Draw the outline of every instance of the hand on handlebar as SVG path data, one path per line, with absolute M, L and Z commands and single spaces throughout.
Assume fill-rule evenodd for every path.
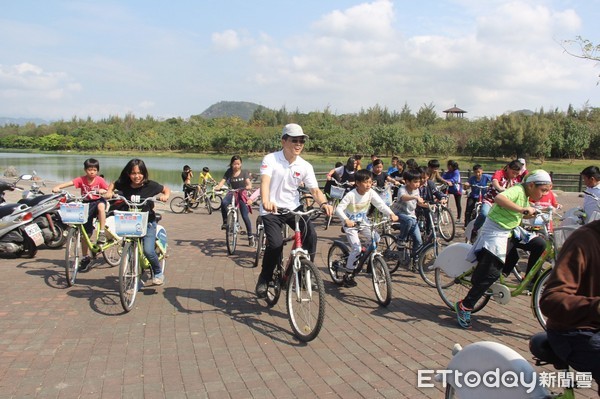
M 326 203 L 325 203 L 321 205 L 321 209 L 325 211 L 326 215 L 329 216 L 333 215 L 333 206 L 330 205 Z
M 530 207 L 524 207 L 522 211 L 523 216 L 524 214 L 524 218 L 530 219 L 528 218 L 534 218 L 539 211 L 539 210 L 534 207 L 528 206 Z

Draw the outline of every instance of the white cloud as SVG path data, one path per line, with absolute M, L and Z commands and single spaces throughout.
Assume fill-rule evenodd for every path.
M 211 35 L 211 39 L 213 44 L 217 50 L 229 51 L 234 50 L 247 45 L 252 44 L 253 41 L 247 37 L 246 37 L 244 33 L 235 30 L 229 29 L 222 32 L 216 32 Z

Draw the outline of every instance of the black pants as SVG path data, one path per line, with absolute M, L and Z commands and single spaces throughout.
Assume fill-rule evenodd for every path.
M 471 277 L 472 284 L 471 288 L 462 302 L 463 306 L 467 308 L 472 309 L 477 302 L 485 293 L 494 282 L 499 278 L 504 266 L 504 265 L 498 257 L 486 249 L 482 249 L 478 254 L 478 263 Z
M 478 198 L 468 197 L 467 196 L 466 209 L 464 219 L 464 224 L 465 226 L 469 223 L 471 219 L 471 215 L 474 209 L 477 202 L 478 202 Z
M 560 359 L 564 361 L 575 370 L 583 372 L 591 372 L 595 381 L 600 385 L 600 331 L 584 330 L 558 331 L 549 330 L 547 333 L 549 342 L 553 350 Z M 598 392 L 600 395 L 600 386 Z
M 525 243 L 521 243 L 515 240 L 511 240 L 509 243 L 510 248 L 507 254 L 505 266 L 503 270 L 503 274 L 509 274 L 519 261 L 519 257 L 518 248 L 529 252 L 529 256 L 527 265 L 526 274 L 530 271 L 545 250 L 546 242 L 543 238 L 538 236 Z
M 264 280 L 268 281 L 272 280 L 273 272 L 282 254 L 283 248 L 283 240 L 282 229 L 285 224 L 295 229 L 295 216 L 290 214 L 284 215 L 267 214 L 262 216 L 266 240 L 266 244 L 260 276 Z M 300 219 L 300 229 L 302 233 L 303 240 L 303 248 L 309 252 L 311 261 L 314 261 L 317 245 L 317 236 L 312 222 Z

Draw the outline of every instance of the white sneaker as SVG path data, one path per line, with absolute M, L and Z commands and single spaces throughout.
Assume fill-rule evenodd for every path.
M 153 285 L 155 285 L 159 286 L 164 284 L 164 275 L 160 274 L 161 275 L 155 275 L 155 276 L 152 280 Z

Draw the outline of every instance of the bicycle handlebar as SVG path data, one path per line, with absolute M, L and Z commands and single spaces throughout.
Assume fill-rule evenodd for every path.
M 278 208 L 276 213 L 272 213 L 278 215 L 282 215 L 291 214 L 297 216 L 309 216 L 318 213 L 320 214 L 323 211 L 319 208 L 316 208 L 310 209 L 306 211 L 297 210 L 293 210 L 286 208 Z
M 149 197 L 141 201 L 141 197 L 140 199 L 139 196 L 131 196 L 131 200 L 130 200 L 125 197 L 118 194 L 114 194 L 116 195 L 112 198 L 115 199 L 123 200 L 128 206 L 133 207 L 141 207 L 145 205 L 149 202 L 162 202 L 153 197 Z

